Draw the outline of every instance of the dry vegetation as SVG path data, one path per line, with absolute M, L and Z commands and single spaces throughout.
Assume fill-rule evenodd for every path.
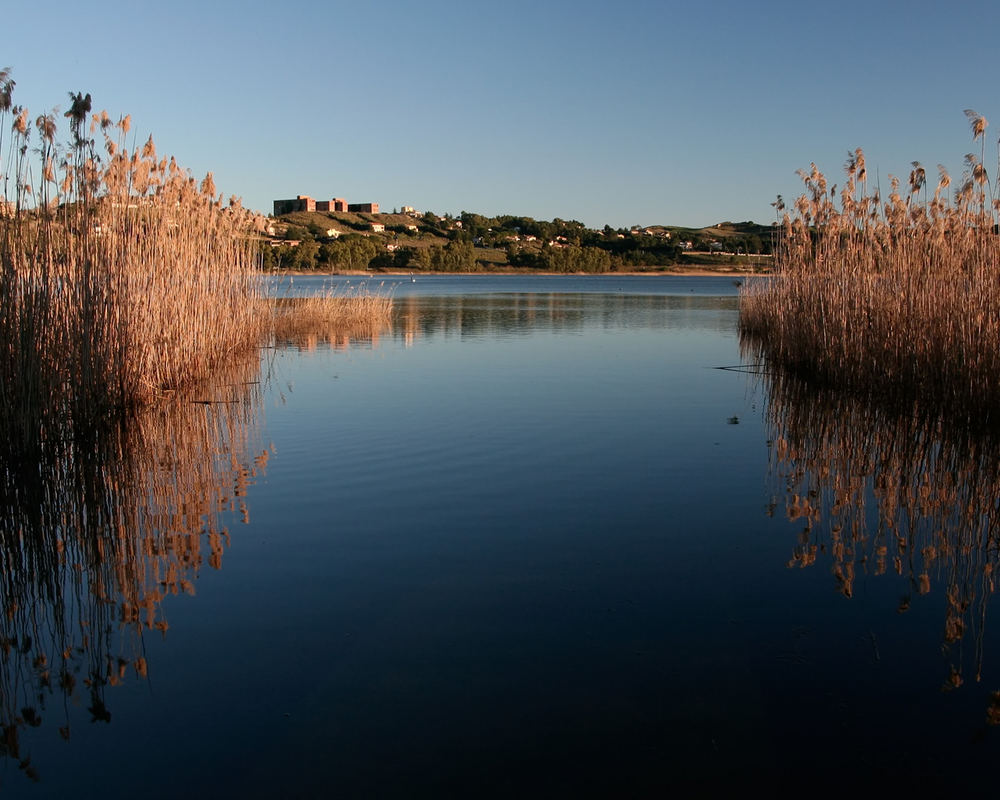
M 56 112 L 30 117 L 28 110 L 12 104 L 13 81 L 7 69 L 0 71 L 0 154 L 8 150 L 0 181 L 0 399 L 5 410 L 3 440 L 19 449 L 66 436 L 144 405 L 202 379 L 239 354 L 260 346 L 274 333 L 272 312 L 279 307 L 278 323 L 283 329 L 291 324 L 288 310 L 267 301 L 259 272 L 261 220 L 234 197 L 226 203 L 217 195 L 211 173 L 198 182 L 172 158 L 158 158 L 151 136 L 143 145 L 129 140 L 130 118 L 112 120 L 106 112 L 92 113 L 90 95 L 70 94 L 70 142 L 62 148 L 57 140 Z M 331 308 L 355 325 L 373 308 L 381 321 L 385 305 L 370 298 L 328 298 L 302 308 L 313 316 L 322 305 L 324 325 L 331 323 Z
M 391 297 L 387 294 L 372 293 L 359 289 L 352 292 L 339 294 L 333 292 L 302 297 L 290 297 L 276 298 L 273 303 L 274 314 L 273 323 L 274 339 L 279 343 L 296 343 L 309 336 L 345 337 L 370 336 L 389 326 L 393 305 Z
M 834 385 L 929 404 L 981 419 L 1000 406 L 1000 245 L 996 225 L 1000 201 L 984 167 L 986 119 L 972 111 L 966 112 L 981 153 L 965 156 L 966 173 L 952 197 L 950 176 L 940 165 L 938 183 L 929 199 L 926 169 L 915 161 L 906 186 L 890 175 L 891 189 L 886 202 L 872 188 L 861 149 L 848 156 L 845 184 L 838 194 L 814 164 L 809 172 L 800 172 L 808 191 L 797 200 L 793 213 L 785 213 L 777 229 L 775 277 L 748 280 L 742 291 L 740 324 L 742 337 L 773 365 L 782 365 Z M 780 196 L 775 207 L 784 212 Z
M 222 515 L 238 512 L 248 522 L 245 492 L 267 460 L 269 452 L 251 445 L 259 402 L 260 346 L 306 328 L 382 326 L 392 305 L 388 297 L 356 296 L 277 301 L 267 296 L 259 267 L 259 219 L 233 198 L 223 204 L 209 175 L 199 183 L 171 159 L 157 157 L 152 138 L 135 146 L 128 116 L 114 121 L 104 112 L 92 113 L 90 96 L 70 95 L 68 146 L 57 143 L 56 112 L 35 117 L 12 103 L 13 79 L 0 71 L 0 397 L 4 411 L 0 439 L 0 755 L 16 759 L 27 775 L 35 775 L 24 739 L 33 729 L 62 716 L 59 735 L 70 738 L 69 707 L 88 703 L 92 721 L 106 721 L 105 688 L 148 672 L 141 637 L 168 627 L 161 605 L 167 594 L 190 593 L 204 563 L 218 569 L 228 538 Z
M 37 116 L 33 126 L 27 110 L 10 105 L 12 82 L 5 73 L 0 80 L 0 132 L 13 117 L 7 172 L 3 175 L 4 213 L 0 221 L 0 399 L 8 413 L 9 435 L 26 443 L 62 435 L 67 424 L 74 428 L 150 402 L 165 391 L 183 387 L 260 341 L 267 311 L 256 270 L 256 244 L 250 236 L 253 216 L 234 199 L 225 209 L 209 175 L 199 184 L 172 159 L 158 159 L 151 137 L 142 147 L 128 150 L 129 117 L 113 122 L 105 112 L 91 115 L 90 97 L 73 96 L 68 113 L 72 137 L 66 152 L 59 152 L 54 114 Z M 27 157 L 34 143 L 41 160 L 36 172 Z M 100 149 L 92 135 L 102 138 Z

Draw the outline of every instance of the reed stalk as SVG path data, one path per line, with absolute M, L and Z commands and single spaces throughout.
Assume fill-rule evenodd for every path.
M 10 451 L 27 452 L 48 442 L 85 433 L 205 378 L 230 360 L 273 339 L 284 339 L 307 331 L 343 334 L 385 326 L 392 306 L 388 297 L 356 295 L 279 302 L 268 299 L 260 273 L 260 244 L 264 221 L 233 197 L 225 204 L 210 173 L 199 183 L 172 158 L 159 158 L 152 137 L 129 151 L 130 117 L 113 120 L 106 112 L 92 113 L 91 96 L 71 92 L 68 112 L 71 137 L 66 147 L 58 144 L 55 112 L 38 116 L 33 124 L 27 109 L 13 105 L 10 70 L 0 70 L 0 135 L 11 124 L 7 158 L 0 165 L 0 402 L 5 410 L 0 437 Z
M 238 353 L 258 346 L 271 321 L 259 276 L 255 217 L 234 198 L 226 205 L 216 193 L 211 174 L 199 183 L 173 159 L 158 159 L 152 138 L 131 153 L 126 147 L 130 118 L 112 121 L 106 112 L 90 115 L 90 96 L 71 95 L 71 141 L 64 150 L 57 144 L 55 114 L 39 116 L 33 127 L 26 109 L 9 105 L 9 89 L 0 99 L 0 128 L 14 116 L 0 208 L 0 400 L 5 410 L 2 436 L 12 447 L 25 448 L 115 418 L 204 377 Z M 27 164 L 34 142 L 41 162 L 36 171 Z
M 129 151 L 130 117 L 112 120 L 105 111 L 92 114 L 90 95 L 70 94 L 68 146 L 59 145 L 55 111 L 34 118 L 13 103 L 10 70 L 0 70 L 0 406 L 0 714 L 0 755 L 16 759 L 25 773 L 35 773 L 22 738 L 56 715 L 46 705 L 54 694 L 86 704 L 94 721 L 110 719 L 104 691 L 132 674 L 147 675 L 142 635 L 168 629 L 161 602 L 169 593 L 190 592 L 204 563 L 218 569 L 229 536 L 221 521 L 236 510 L 248 522 L 245 492 L 267 460 L 268 452 L 248 445 L 255 432 L 261 344 L 306 329 L 384 324 L 392 305 L 387 297 L 326 297 L 278 304 L 267 296 L 259 266 L 261 218 L 232 198 L 225 204 L 210 174 L 198 182 L 172 158 L 158 158 L 152 137 Z M 203 399 L 180 390 L 207 391 L 205 380 L 215 377 L 214 394 Z M 70 737 L 68 716 L 59 734 Z
M 774 276 L 747 279 L 741 290 L 740 330 L 742 341 L 771 363 L 832 385 L 947 409 L 949 413 L 999 421 L 1000 402 L 1000 240 L 997 234 L 998 199 L 994 198 L 981 156 L 966 155 L 966 172 L 953 197 L 949 197 L 950 177 L 942 166 L 933 196 L 928 200 L 926 170 L 915 161 L 906 186 L 892 175 L 887 199 L 870 188 L 862 150 L 848 154 L 845 184 L 838 194 L 815 165 L 800 173 L 807 190 L 777 223 Z M 986 119 L 969 111 L 974 140 L 985 136 Z
M 393 299 L 388 295 L 358 289 L 344 292 L 331 292 L 303 297 L 281 297 L 272 299 L 273 317 L 273 335 L 276 343 L 299 345 L 309 338 L 324 337 L 332 342 L 346 338 L 372 337 L 389 327 L 393 309 Z

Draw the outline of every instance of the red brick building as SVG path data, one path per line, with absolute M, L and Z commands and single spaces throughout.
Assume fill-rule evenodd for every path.
M 336 212 L 347 212 L 348 206 L 346 199 L 340 198 L 334 198 L 328 201 L 316 201 L 315 208 L 316 211 Z
M 379 203 L 348 204 L 345 198 L 336 198 L 326 201 L 316 201 L 312 197 L 304 195 L 298 195 L 295 199 L 273 200 L 273 212 L 274 216 L 297 212 L 337 212 L 368 213 L 379 214 Z
M 301 211 L 312 212 L 316 211 L 316 202 L 313 198 L 303 195 L 299 195 L 295 199 L 277 200 L 274 201 L 274 216 Z

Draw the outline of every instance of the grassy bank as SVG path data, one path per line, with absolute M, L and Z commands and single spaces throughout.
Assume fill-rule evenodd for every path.
M 869 179 L 862 150 L 854 151 L 846 164 L 846 182 L 837 197 L 815 165 L 801 175 L 808 190 L 783 217 L 776 246 L 774 277 L 747 281 L 742 289 L 740 327 L 743 343 L 766 360 L 836 386 L 937 406 L 979 418 L 993 417 L 1000 404 L 1000 283 L 996 271 L 1000 258 L 1000 239 L 996 232 L 998 200 L 983 166 L 985 119 L 967 111 L 981 155 L 966 155 L 966 173 L 952 196 L 950 177 L 942 167 L 931 198 L 924 168 L 915 161 L 906 185 L 890 175 L 890 193 L 884 200 Z

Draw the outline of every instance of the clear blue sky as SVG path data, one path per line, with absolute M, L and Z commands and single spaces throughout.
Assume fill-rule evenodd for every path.
M 724 220 L 771 222 L 776 193 L 791 199 L 802 191 L 795 172 L 815 161 L 832 182 L 840 182 L 847 149 L 864 147 L 870 174 L 907 176 L 913 159 L 923 163 L 931 180 L 940 161 L 959 179 L 964 154 L 975 149 L 963 110 L 971 107 L 997 123 L 987 130 L 989 175 L 994 178 L 1000 115 L 995 38 L 1000 27 L 1000 2 L 807 2 L 524 0 L 435 0 L 271 3 L 200 0 L 89 6 L 58 1 L 7 4 L 0 61 L 18 82 L 13 98 L 33 113 L 68 108 L 68 91 L 87 92 L 114 117 L 128 113 L 140 138 L 152 132 L 161 155 L 170 154 L 199 177 L 211 169 L 220 192 L 242 196 L 246 205 L 267 212 L 273 199 L 305 194 L 457 214 L 461 211 L 581 220 L 590 227 L 662 224 L 701 226 Z

